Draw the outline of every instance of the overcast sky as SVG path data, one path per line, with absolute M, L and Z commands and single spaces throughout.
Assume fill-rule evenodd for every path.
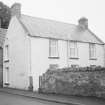
M 22 4 L 22 14 L 26 14 L 32 16 L 46 18 L 60 21 L 74 24 L 78 24 L 78 19 L 81 17 L 87 17 L 89 22 L 89 27 L 92 31 L 93 32 L 98 36 L 105 42 L 105 0 L 1 0 L 3 3 L 9 6 L 11 6 L 13 3 L 18 2 Z

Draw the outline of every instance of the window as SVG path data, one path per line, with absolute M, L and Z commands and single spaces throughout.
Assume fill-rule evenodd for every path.
M 58 40 L 50 39 L 49 44 L 49 56 L 52 57 L 56 57 L 54 58 L 58 57 Z
M 71 41 L 70 43 L 70 40 L 68 45 L 69 47 L 69 58 L 78 58 L 78 51 L 77 46 L 77 42 L 75 42 Z
M 91 43 L 90 45 L 89 43 L 89 53 L 90 59 L 96 59 L 96 45 Z
M 5 60 L 8 60 L 9 56 L 9 46 L 7 45 L 5 45 Z
M 6 72 L 6 82 L 8 85 L 9 81 L 9 67 L 7 67 L 5 68 Z

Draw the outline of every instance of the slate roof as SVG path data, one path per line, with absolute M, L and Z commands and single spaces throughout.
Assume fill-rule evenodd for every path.
M 3 47 L 3 42 L 4 44 L 5 37 L 7 30 L 7 29 L 0 28 L 0 47 Z
M 70 24 L 56 21 L 45 19 L 34 17 L 29 16 L 25 15 L 21 15 L 20 21 L 24 28 L 29 32 L 30 36 L 34 37 L 38 37 L 53 38 L 57 39 L 70 40 L 74 41 L 87 42 L 93 43 L 104 44 L 104 42 L 100 40 L 97 36 L 88 29 L 85 30 L 80 28 L 78 25 Z

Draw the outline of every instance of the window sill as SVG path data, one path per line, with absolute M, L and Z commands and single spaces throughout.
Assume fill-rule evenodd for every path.
M 97 58 L 91 58 L 88 60 L 97 60 Z
M 50 59 L 59 59 L 59 57 L 47 57 Z
M 80 59 L 77 57 L 71 57 L 68 59 Z
M 5 62 L 9 62 L 9 59 L 5 60 L 3 61 Z

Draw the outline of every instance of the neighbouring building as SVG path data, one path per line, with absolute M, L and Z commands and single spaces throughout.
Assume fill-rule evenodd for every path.
M 4 45 L 4 56 L 3 77 L 3 83 L 4 87 L 9 87 L 23 89 L 29 89 L 30 85 L 32 85 L 34 91 L 37 91 L 39 87 L 39 76 L 46 72 L 46 71 L 49 67 L 52 68 L 60 68 L 74 66 L 78 66 L 82 67 L 89 66 L 105 66 L 105 61 L 104 42 L 99 39 L 88 27 L 88 19 L 84 18 L 79 19 L 78 24 L 79 25 L 70 24 L 56 21 L 39 18 L 29 16 L 21 14 L 21 6 L 19 3 L 15 3 L 11 8 L 12 14 L 12 18 L 10 22 L 6 37 L 6 39 Z
M 5 34 L 6 36 L 7 29 L 0 28 L 0 87 L 3 86 L 3 45 L 5 38 Z M 1 26 L 1 25 L 0 24 L 0 26 Z

